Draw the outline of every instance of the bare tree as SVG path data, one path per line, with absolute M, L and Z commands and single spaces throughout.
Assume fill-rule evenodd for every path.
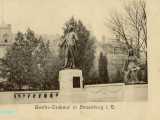
M 140 51 L 144 52 L 146 55 L 147 57 L 147 51 L 146 53 L 147 45 L 147 24 L 146 9 L 146 5 L 145 1 L 141 0 L 134 0 L 123 6 L 124 11 L 125 12 L 120 14 L 118 13 L 112 14 L 108 20 L 107 18 L 106 22 L 107 28 L 108 26 L 113 34 L 114 35 L 123 42 L 125 43 L 128 49 L 130 48 L 134 49 L 135 52 L 137 57 L 140 57 Z

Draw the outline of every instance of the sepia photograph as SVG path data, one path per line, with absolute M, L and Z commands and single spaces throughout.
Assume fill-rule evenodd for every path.
M 88 0 L 84 1 L 78 0 L 0 0 L 0 104 L 17 104 L 40 103 L 76 103 L 99 102 L 127 102 L 148 101 L 148 86 L 147 35 L 147 19 L 146 0 L 113 0 L 111 3 L 107 0 Z

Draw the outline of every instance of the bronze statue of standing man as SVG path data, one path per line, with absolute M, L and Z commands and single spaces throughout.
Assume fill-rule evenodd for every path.
M 77 52 L 77 49 L 76 42 L 78 39 L 77 34 L 76 34 L 73 26 L 71 24 L 68 29 L 68 31 L 66 35 L 62 38 L 62 44 L 60 45 L 62 49 L 63 48 L 64 48 L 65 54 L 65 59 L 64 68 L 75 68 L 75 59 L 77 55 L 76 56 Z

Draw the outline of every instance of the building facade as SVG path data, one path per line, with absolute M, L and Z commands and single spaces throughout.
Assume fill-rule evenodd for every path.
M 0 26 L 0 58 L 4 57 L 4 56 L 6 52 L 7 47 L 11 45 L 12 43 L 12 37 L 13 37 L 12 33 L 11 24 L 6 24 L 2 23 Z
M 2 22 L 0 26 L 0 60 L 4 57 L 7 51 L 8 47 L 12 44 L 13 40 L 13 36 L 12 31 L 11 24 L 6 24 Z M 0 82 L 6 81 L 4 79 L 0 77 Z M 1 64 L 0 67 L 1 69 Z

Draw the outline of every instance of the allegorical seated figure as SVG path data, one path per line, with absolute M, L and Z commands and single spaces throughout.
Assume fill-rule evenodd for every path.
M 61 48 L 64 48 L 65 52 L 65 59 L 64 68 L 75 68 L 75 60 L 77 52 L 77 49 L 76 42 L 78 39 L 77 35 L 74 30 L 73 26 L 70 25 L 68 29 L 67 33 L 62 40 Z
M 124 70 L 124 79 L 125 83 L 134 83 L 138 82 L 138 75 L 137 74 L 140 69 L 140 66 L 139 68 L 137 58 L 134 54 L 134 51 L 131 47 L 128 51 L 128 58 L 126 62 L 125 63 L 124 68 L 123 72 Z

